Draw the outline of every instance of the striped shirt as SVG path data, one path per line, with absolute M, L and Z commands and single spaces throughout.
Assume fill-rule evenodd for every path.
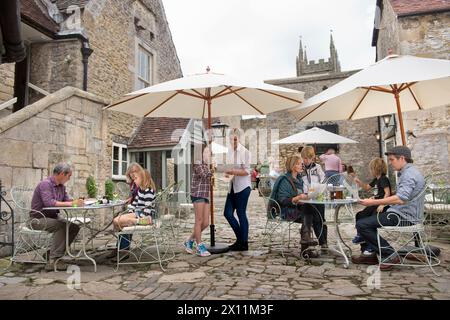
M 129 208 L 136 212 L 140 217 L 145 216 L 150 216 L 154 217 L 156 212 L 155 207 L 155 193 L 153 189 L 149 188 L 143 190 L 139 187 L 137 194 Z
M 191 185 L 191 196 L 195 197 L 199 197 L 209 199 L 210 195 L 210 180 L 212 173 L 207 164 L 201 164 L 195 163 L 193 166 L 193 173 Z

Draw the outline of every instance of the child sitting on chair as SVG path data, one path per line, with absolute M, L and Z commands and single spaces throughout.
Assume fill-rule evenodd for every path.
M 154 201 L 155 197 L 155 185 L 148 170 L 142 170 L 137 172 L 134 176 L 135 177 L 134 182 L 139 188 L 137 194 L 132 202 L 129 206 L 129 212 L 114 218 L 113 223 L 116 229 L 120 230 L 124 227 L 136 225 L 148 225 L 152 224 L 155 213 L 155 205 Z
M 377 194 L 373 197 L 376 199 L 380 199 L 390 197 L 392 194 L 390 181 L 388 177 L 386 176 L 387 172 L 387 166 L 385 162 L 382 158 L 375 158 L 370 161 L 369 166 L 370 173 L 374 177 L 372 181 L 368 184 L 361 181 L 356 177 L 354 178 L 354 182 L 358 185 L 364 190 L 367 191 L 376 186 L 377 188 Z M 390 207 L 381 205 L 379 206 L 370 206 L 366 207 L 361 211 L 356 214 L 356 221 L 364 217 L 369 216 L 373 214 L 384 212 Z M 366 245 L 364 240 L 358 233 L 352 241 L 355 244 L 361 244 L 361 250 L 364 255 L 371 255 L 375 254 L 376 249 L 370 246 Z

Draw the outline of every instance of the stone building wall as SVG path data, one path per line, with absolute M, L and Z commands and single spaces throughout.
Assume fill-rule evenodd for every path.
M 0 104 L 13 98 L 14 90 L 14 68 L 15 64 L 13 63 L 6 63 L 0 65 L 0 79 L 2 79 L 0 82 Z
M 388 55 L 389 50 L 392 50 L 392 53 L 400 53 L 399 38 L 399 27 L 398 27 L 396 15 L 391 5 L 389 0 L 383 0 L 383 9 L 381 18 L 380 23 L 380 28 L 378 36 L 377 51 L 377 56 L 378 60 L 380 60 Z
M 82 89 L 83 83 L 83 66 L 81 61 L 82 57 L 80 49 L 82 43 L 77 39 L 62 40 L 30 44 L 30 82 L 38 87 L 51 93 L 59 90 L 67 86 L 70 86 Z M 42 98 L 42 94 L 38 93 L 30 88 L 29 101 L 30 104 Z
M 15 63 L 6 63 L 0 65 L 0 104 L 9 100 L 13 98 L 14 94 L 14 75 Z M 11 106 L 0 111 L 0 118 L 11 114 L 12 110 L 12 106 Z
M 450 12 L 444 12 L 446 13 L 433 14 L 418 16 L 403 17 L 398 20 L 399 37 L 400 53 L 403 54 L 415 55 L 439 59 L 450 59 L 450 32 L 449 28 L 450 22 Z
M 128 141 L 141 119 L 109 111 L 104 111 L 103 106 L 108 105 L 110 101 L 73 87 L 65 88 L 47 96 L 31 105 L 0 120 L 0 138 L 3 152 L 0 153 L 0 179 L 9 199 L 9 190 L 14 186 L 24 186 L 35 187 L 37 183 L 51 174 L 53 167 L 60 162 L 70 162 L 73 166 L 73 174 L 66 186 L 70 196 L 82 196 L 88 194 L 85 185 L 87 176 L 92 175 L 97 183 L 100 195 L 104 193 L 104 182 L 111 177 L 111 161 L 112 141 L 119 142 Z M 103 212 L 99 220 L 104 220 L 107 213 Z
M 83 24 L 90 42 L 90 46 L 94 50 L 89 59 L 88 90 L 100 96 L 113 100 L 127 93 L 135 90 L 135 73 L 137 40 L 141 41 L 153 55 L 154 61 L 153 84 L 177 78 L 182 76 L 181 68 L 171 36 L 161 2 L 157 0 L 145 1 L 122 1 L 106 0 L 97 5 L 92 1 L 86 6 L 83 15 Z
M 379 61 L 388 55 L 388 49 L 391 48 L 393 53 L 441 59 L 450 59 L 450 35 L 448 27 L 450 23 L 450 12 L 397 17 L 388 1 L 385 0 L 381 24 L 377 44 L 377 56 Z M 406 134 L 407 144 L 412 150 L 414 161 L 423 172 L 427 173 L 450 169 L 450 106 L 421 111 L 407 112 L 403 113 L 405 131 L 413 132 L 414 136 Z M 401 145 L 401 138 L 398 126 L 398 119 L 397 117 L 396 143 Z M 383 128 L 383 134 L 387 130 Z
M 0 120 L 0 136 L 4 152 L 0 153 L 0 179 L 7 190 L 14 186 L 34 186 L 44 178 L 48 176 L 55 164 L 63 161 L 72 163 L 74 167 L 74 172 L 67 186 L 71 193 L 81 195 L 86 193 L 85 186 L 86 178 L 92 174 L 101 187 L 106 177 L 102 171 L 101 164 L 106 161 L 111 161 L 105 154 L 105 140 L 108 130 L 106 118 L 106 113 L 101 110 L 108 103 L 108 101 L 72 87 L 67 87 L 42 99 L 26 108 Z

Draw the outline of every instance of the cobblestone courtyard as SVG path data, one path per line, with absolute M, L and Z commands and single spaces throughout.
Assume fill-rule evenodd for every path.
M 99 257 L 98 273 L 94 273 L 92 265 L 86 264 L 81 265 L 81 288 L 70 289 L 66 283 L 71 274 L 64 272 L 45 272 L 42 265 L 14 265 L 6 270 L 2 269 L 9 264 L 5 259 L 0 261 L 0 292 L 0 300 L 13 299 L 160 299 L 348 299 L 450 299 L 450 244 L 441 242 L 433 244 L 441 248 L 441 265 L 435 268 L 440 277 L 435 276 L 428 268 L 397 268 L 381 274 L 379 288 L 374 288 L 374 275 L 364 266 L 351 264 L 347 270 L 343 266 L 343 259 L 330 254 L 324 255 L 310 263 L 299 259 L 298 240 L 298 230 L 291 230 L 294 237 L 284 258 L 277 251 L 270 251 L 263 244 L 263 234 L 266 221 L 263 200 L 253 191 L 250 200 L 248 213 L 250 220 L 250 250 L 246 252 L 231 252 L 203 258 L 185 253 L 181 246 L 177 246 L 175 259 L 168 264 L 166 272 L 162 272 L 158 264 L 147 265 L 136 267 L 124 266 L 114 273 L 114 265 Z M 233 241 L 232 232 L 222 215 L 224 198 L 218 197 L 216 201 L 216 241 L 229 243 Z M 350 239 L 355 234 L 352 224 L 343 225 L 344 239 Z M 189 223 L 180 238 L 187 236 L 190 227 Z M 209 239 L 209 234 L 205 234 L 204 239 Z M 358 252 L 358 248 L 353 246 L 354 252 Z

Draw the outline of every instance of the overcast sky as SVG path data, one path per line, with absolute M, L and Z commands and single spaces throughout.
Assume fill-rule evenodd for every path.
M 300 35 L 307 52 L 308 60 L 328 59 L 330 31 L 331 28 L 343 71 L 362 68 L 373 63 L 375 59 L 375 50 L 371 45 L 372 32 L 376 0 L 278 0 L 274 1 L 264 0 L 163 0 L 166 14 L 184 75 L 204 72 L 208 64 L 214 72 L 233 75 L 238 77 L 265 80 L 297 76 L 295 63 L 298 52 Z

